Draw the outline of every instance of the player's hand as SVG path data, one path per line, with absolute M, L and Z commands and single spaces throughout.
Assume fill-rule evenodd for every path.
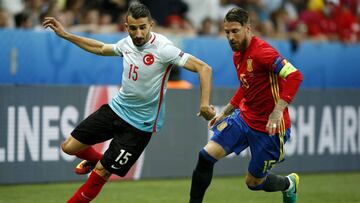
M 221 113 L 222 114 L 220 114 L 215 117 L 208 123 L 208 127 L 209 129 L 213 127 L 214 125 L 218 123 L 224 119 L 225 115 Z
M 45 17 L 43 22 L 42 24 L 44 28 L 46 28 L 50 27 L 58 36 L 63 37 L 64 37 L 66 33 L 62 25 L 59 21 L 52 17 Z
M 200 107 L 200 111 L 197 115 L 197 116 L 202 117 L 208 121 L 212 119 L 216 114 L 215 109 L 213 105 L 205 105 L 207 106 L 202 106 Z
M 267 123 L 266 128 L 269 133 L 269 135 L 275 135 L 277 131 L 280 127 L 281 121 L 282 123 L 283 112 L 278 110 L 274 110 L 269 116 L 268 122 Z

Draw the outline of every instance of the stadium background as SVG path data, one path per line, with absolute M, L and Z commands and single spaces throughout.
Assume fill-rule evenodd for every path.
M 85 179 L 72 173 L 73 168 L 78 160 L 63 154 L 59 146 L 75 125 L 100 105 L 107 102 L 118 91 L 122 70 L 122 59 L 118 57 L 101 57 L 90 54 L 59 38 L 51 32 L 39 28 L 39 24 L 34 24 L 30 27 L 17 27 L 16 23 L 10 19 L 7 25 L 0 29 L 0 185 L 12 184 L 77 181 Z M 285 164 L 281 164 L 273 170 L 285 174 L 295 170 L 301 173 L 346 172 L 360 172 L 360 166 L 360 71 L 360 46 L 358 42 L 359 27 L 353 31 L 347 31 L 348 35 L 340 33 L 334 38 L 332 33 L 321 33 L 317 35 L 306 33 L 299 37 L 299 31 L 288 29 L 279 37 L 281 32 L 268 33 L 263 30 L 255 29 L 256 33 L 263 37 L 304 74 L 304 81 L 296 98 L 290 109 L 293 127 L 292 138 L 287 145 L 286 152 L 287 156 Z M 178 178 L 188 178 L 191 174 L 199 150 L 206 142 L 211 133 L 207 129 L 205 122 L 196 117 L 198 98 L 198 84 L 196 75 L 187 71 L 177 71 L 177 78 L 191 83 L 193 89 L 169 89 L 167 99 L 167 114 L 164 128 L 156 135 L 140 159 L 126 178 L 131 179 Z M 203 60 L 213 67 L 213 89 L 212 100 L 218 111 L 226 104 L 238 85 L 232 62 L 232 53 L 225 38 L 219 33 L 202 33 L 196 28 L 195 23 L 191 31 L 186 27 L 174 27 L 159 22 L 155 30 L 165 34 L 179 47 Z M 247 151 L 238 157 L 230 155 L 215 167 L 215 176 L 239 176 L 245 173 L 249 155 Z M 114 43 L 127 34 L 118 31 L 98 32 L 87 29 L 79 29 L 78 25 L 68 27 L 81 35 L 97 39 L 109 43 Z M 303 1 L 308 11 L 325 9 L 329 2 L 349 11 L 354 9 L 353 1 Z M 7 11 L 8 4 L 37 2 L 32 0 L 10 2 L 2 0 L 0 14 L 6 12 L 11 18 L 16 15 L 11 9 Z M 260 1 L 228 1 L 245 7 Z M 96 146 L 99 151 L 107 148 L 105 143 Z M 296 1 L 279 1 L 283 4 Z M 310 2 L 324 2 L 318 4 Z M 22 9 L 26 10 L 27 4 Z

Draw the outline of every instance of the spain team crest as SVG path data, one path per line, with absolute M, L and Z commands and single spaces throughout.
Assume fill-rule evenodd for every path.
M 217 128 L 218 131 L 222 131 L 223 129 L 227 127 L 228 124 L 224 121 L 218 125 Z
M 252 59 L 250 58 L 248 59 L 247 60 L 247 71 L 249 72 L 253 72 L 253 70 Z

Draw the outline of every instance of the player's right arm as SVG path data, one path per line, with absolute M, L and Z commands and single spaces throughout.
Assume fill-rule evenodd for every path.
M 230 115 L 236 108 L 239 108 L 240 101 L 242 100 L 243 96 L 243 90 L 240 86 L 234 95 L 231 99 L 230 101 L 226 106 L 221 112 L 221 113 L 212 119 L 209 123 L 209 128 L 210 128 L 216 124 L 221 121 L 226 117 Z
M 230 103 L 229 102 L 223 110 L 222 110 L 220 114 L 216 116 L 208 123 L 208 127 L 210 128 L 213 127 L 213 126 L 221 121 L 226 117 L 232 113 L 236 108 Z
M 79 36 L 65 31 L 65 30 L 62 25 L 59 21 L 52 17 L 45 17 L 44 21 L 42 25 L 46 28 L 50 28 L 59 36 L 73 43 L 86 51 L 99 55 L 107 56 L 111 56 L 118 55 L 114 52 L 112 44 L 106 44 L 102 42 L 92 39 L 84 37 Z

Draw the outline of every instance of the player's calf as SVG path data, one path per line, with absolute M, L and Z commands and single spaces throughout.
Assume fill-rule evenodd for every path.
M 97 171 L 93 171 L 90 175 L 86 182 L 81 186 L 67 202 L 68 203 L 87 203 L 93 200 L 98 194 L 101 190 L 105 183 L 107 182 L 107 178 L 103 177 L 96 172 Z
M 287 177 L 282 176 L 273 174 L 269 174 L 264 178 L 266 179 L 256 179 L 252 181 L 247 179 L 247 185 L 250 190 L 255 190 L 253 191 L 262 190 L 269 192 L 283 191 L 285 190 L 289 187 L 290 183 Z
M 199 156 L 198 161 L 195 170 L 193 171 L 191 188 L 190 195 L 190 203 L 201 203 L 203 199 L 206 190 L 210 184 L 212 179 L 213 171 L 213 167 L 215 163 L 217 160 L 212 157 L 211 157 L 203 148 L 199 154 Z

